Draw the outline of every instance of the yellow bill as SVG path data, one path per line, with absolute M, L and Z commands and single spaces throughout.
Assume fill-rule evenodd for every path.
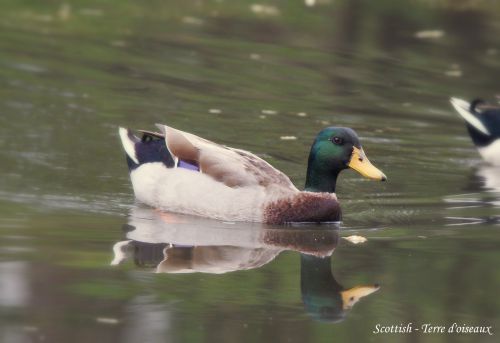
M 362 148 L 360 149 L 353 147 L 353 151 L 350 160 L 348 164 L 349 167 L 355 170 L 363 176 L 374 180 L 383 181 L 388 180 L 384 173 L 377 168 L 373 165 L 371 163 L 366 156 Z
M 341 293 L 343 308 L 344 310 L 349 309 L 362 298 L 375 292 L 380 288 L 378 285 L 369 285 L 367 286 L 358 286 L 339 292 Z

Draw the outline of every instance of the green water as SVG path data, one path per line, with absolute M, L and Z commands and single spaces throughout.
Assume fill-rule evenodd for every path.
M 461 121 L 448 102 L 449 96 L 494 98 L 499 94 L 500 50 L 500 3 L 493 1 L 388 1 L 349 0 L 321 1 L 311 8 L 300 1 L 271 1 L 255 3 L 243 1 L 72 1 L 0 1 L 0 342 L 367 342 L 495 342 L 500 332 L 499 269 L 500 171 L 482 163 Z M 167 224 L 159 213 L 135 203 L 116 127 L 151 129 L 159 121 L 224 144 L 250 150 L 286 173 L 299 188 L 303 187 L 308 150 L 316 132 L 328 125 L 350 126 L 358 132 L 369 159 L 388 176 L 389 183 L 369 182 L 350 170 L 341 174 L 337 191 L 345 215 L 340 230 L 334 226 L 274 228 L 245 224 L 222 223 L 186 217 L 181 224 Z M 418 328 L 421 324 L 491 326 L 495 334 L 373 334 L 376 324 L 395 325 L 411 323 Z M 341 292 L 361 284 L 374 290 L 349 309 L 340 301 Z M 369 240 L 357 246 L 342 238 L 359 234 Z M 417 38 L 417 33 L 431 30 L 430 38 Z M 281 136 L 295 136 L 296 140 L 282 140 Z M 179 273 L 191 269 L 203 272 Z

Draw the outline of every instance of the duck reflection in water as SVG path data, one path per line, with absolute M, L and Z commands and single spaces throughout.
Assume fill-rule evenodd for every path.
M 488 191 L 500 193 L 500 166 L 482 165 L 476 170 L 475 174 L 481 181 L 484 188 Z
M 132 256 L 137 267 L 151 268 L 158 273 L 200 273 L 221 274 L 234 271 L 258 268 L 272 261 L 282 252 L 287 250 L 298 251 L 301 255 L 301 293 L 306 310 L 314 319 L 335 322 L 343 320 L 346 314 L 358 300 L 378 290 L 378 285 L 361 286 L 345 289 L 338 283 L 332 273 L 331 264 L 332 255 L 339 241 L 338 225 L 297 227 L 276 227 L 245 223 L 227 223 L 201 218 L 163 213 L 156 210 L 137 207 L 132 210 L 128 224 L 124 225 L 127 239 L 116 243 L 113 248 L 114 254 L 112 265 L 119 265 Z
M 486 164 L 480 164 L 470 172 L 461 193 L 444 197 L 444 201 L 449 205 L 447 208 L 448 212 L 445 218 L 451 221 L 447 226 L 459 226 L 485 224 L 500 225 L 500 167 Z
M 349 289 L 345 289 L 342 285 L 337 282 L 332 272 L 331 261 L 331 256 L 325 258 L 321 258 L 311 255 L 301 254 L 301 292 L 303 302 L 308 313 L 315 319 L 323 321 L 338 322 L 343 320 L 350 309 L 362 298 L 373 293 L 379 289 L 378 284 L 355 286 Z

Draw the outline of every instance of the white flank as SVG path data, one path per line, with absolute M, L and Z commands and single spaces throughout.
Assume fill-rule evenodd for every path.
M 470 105 L 469 103 L 463 100 L 456 98 L 451 98 L 450 101 L 451 103 L 464 120 L 468 121 L 467 122 L 478 130 L 487 135 L 491 135 L 489 131 L 479 119 L 473 114 L 469 111 Z
M 139 162 L 136 156 L 135 147 L 135 143 L 129 138 L 128 134 L 128 130 L 122 127 L 119 128 L 119 133 L 123 147 L 128 156 L 137 164 L 139 164 Z
M 481 155 L 485 161 L 491 164 L 496 166 L 500 166 L 500 139 L 497 139 L 490 144 L 490 145 L 483 147 L 478 147 L 478 150 Z
M 204 174 L 181 168 L 166 168 L 163 163 L 156 162 L 144 164 L 132 171 L 130 175 L 136 198 L 140 201 L 153 207 L 169 211 L 206 217 L 227 221 L 242 221 L 261 222 L 263 218 L 263 204 L 276 199 L 290 194 L 283 194 L 282 189 L 271 189 L 258 186 L 232 188 Z

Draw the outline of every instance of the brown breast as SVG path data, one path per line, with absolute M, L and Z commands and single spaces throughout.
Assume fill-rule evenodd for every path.
M 337 221 L 341 221 L 341 211 L 340 206 L 336 198 L 332 194 L 326 193 L 301 192 L 294 196 L 277 200 L 268 204 L 264 210 L 264 222 L 271 224 L 282 224 L 288 222 L 314 222 Z

